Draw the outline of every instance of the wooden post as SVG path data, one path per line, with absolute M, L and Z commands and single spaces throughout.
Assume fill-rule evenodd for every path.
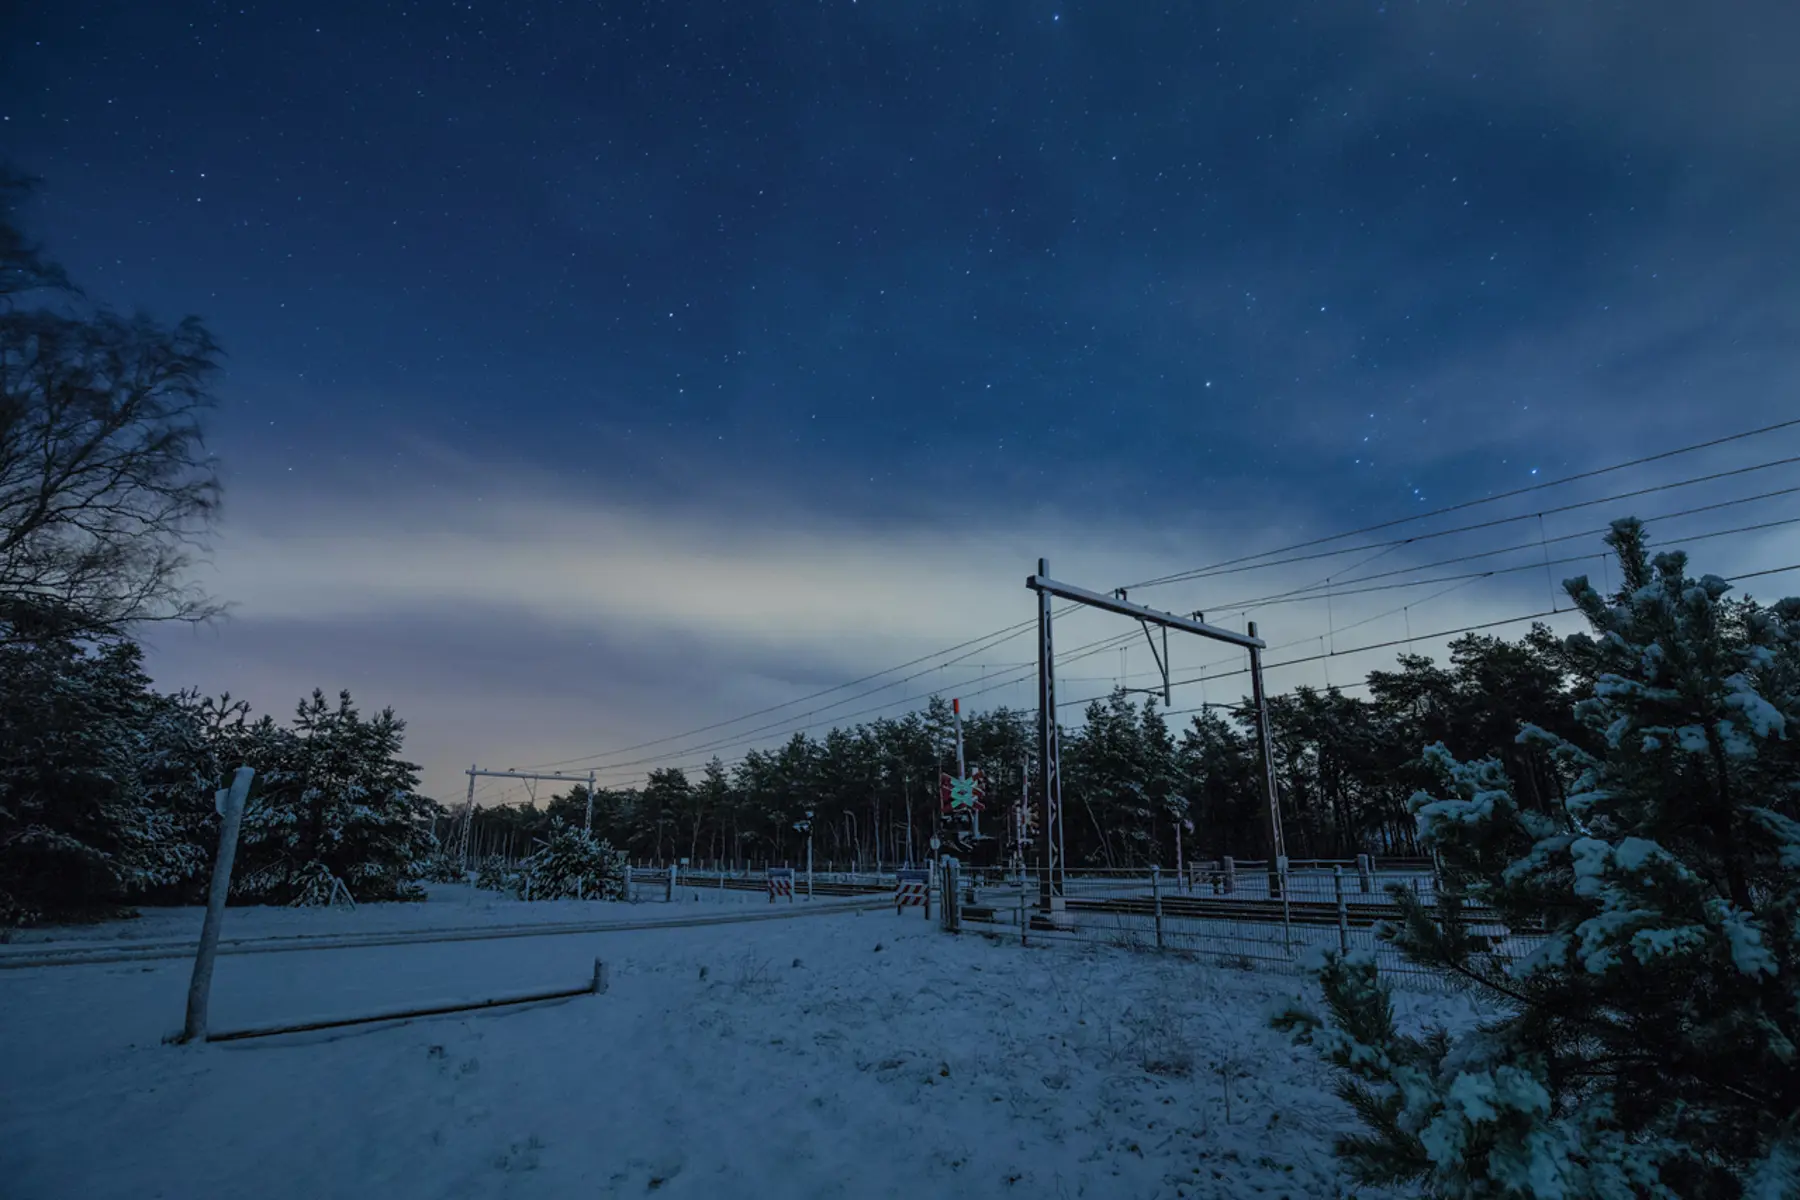
M 1349 934 L 1347 916 L 1347 906 L 1344 892 L 1342 867 L 1334 865 L 1333 874 L 1341 952 L 1347 954 L 1349 950 Z
M 666 902 L 672 903 L 677 879 L 677 865 L 672 863 L 669 868 L 666 895 Z
M 229 789 L 215 792 L 215 805 L 222 816 L 219 847 L 215 861 L 201 937 L 190 985 L 182 1041 L 204 1040 L 206 1032 L 210 987 L 246 797 L 255 771 L 247 766 L 239 766 Z
M 1156 946 L 1158 950 L 1164 949 L 1163 911 L 1160 882 L 1160 865 L 1152 864 L 1151 871 Z
M 1229 895 L 1235 892 L 1236 875 L 1234 857 L 1228 855 L 1223 857 L 1222 863 L 1223 885 L 1223 893 Z
M 1372 860 L 1370 855 L 1366 853 L 1359 853 L 1356 857 L 1356 861 L 1359 878 L 1359 886 L 1362 893 L 1367 894 L 1372 891 Z
M 1027 945 L 1028 922 L 1029 920 L 1026 901 L 1026 887 L 1022 882 L 1019 891 L 1018 916 L 1020 928 L 1021 946 Z

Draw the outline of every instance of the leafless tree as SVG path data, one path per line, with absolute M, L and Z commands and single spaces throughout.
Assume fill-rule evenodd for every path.
M 142 316 L 128 318 L 85 304 L 63 276 L 20 232 L 10 215 L 31 181 L 0 170 L 0 644 L 46 636 L 105 637 L 147 620 L 203 620 L 218 609 L 184 580 L 217 508 L 220 483 L 204 445 L 202 419 L 214 402 L 206 386 L 216 370 L 217 346 L 195 317 L 168 328 Z

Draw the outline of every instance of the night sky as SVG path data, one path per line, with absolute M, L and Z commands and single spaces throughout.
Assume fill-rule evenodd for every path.
M 779 702 L 1032 616 L 1022 580 L 1046 554 L 1058 575 L 1098 590 L 1407 515 L 1800 415 L 1800 8 L 1788 3 L 910 3 L 894 0 L 608 4 L 0 3 L 0 153 L 45 181 L 22 218 L 96 299 L 207 320 L 228 352 L 213 440 L 227 477 L 227 514 L 200 582 L 236 607 L 217 628 L 150 636 L 159 682 L 236 693 L 280 714 L 315 685 L 400 709 L 431 792 L 451 798 L 461 769 L 573 758 Z M 1395 637 L 1522 613 L 1554 602 L 1546 576 L 1515 571 L 1396 617 L 1405 592 L 1252 613 L 1277 640 Z M 1800 452 L 1793 429 L 1494 508 L 1508 514 Z M 1800 482 L 1792 466 L 1724 487 L 1547 518 L 1527 531 L 1542 538 Z M 1314 582 L 1332 563 L 1141 592 L 1133 598 L 1184 611 Z M 1700 566 L 1725 573 L 1800 562 L 1800 540 L 1786 527 L 1698 543 Z M 1030 660 L 1029 637 L 853 708 Z M 1670 526 L 1669 536 L 1779 519 L 1791 496 Z M 1116 651 L 1070 666 L 1070 692 L 1104 692 Z M 1085 614 L 1068 622 L 1075 644 L 1122 629 Z M 1436 544 L 1390 553 L 1382 570 L 1448 556 Z M 1382 662 L 1367 655 L 1326 667 L 1340 684 Z M 1524 526 L 1456 546 L 1491 550 L 1524 539 Z M 1179 671 L 1221 658 L 1207 645 L 1177 652 Z M 1317 663 L 1271 685 L 1326 682 Z M 980 701 L 1031 703 L 1025 684 Z

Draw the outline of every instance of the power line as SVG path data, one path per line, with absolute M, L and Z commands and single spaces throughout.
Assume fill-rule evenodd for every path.
M 1406 574 L 1412 570 L 1430 570 L 1434 567 L 1448 567 L 1453 563 L 1465 563 L 1483 558 L 1493 558 L 1498 554 L 1515 554 L 1520 551 L 1530 551 L 1559 542 L 1574 542 L 1579 538 L 1596 538 L 1611 531 L 1611 525 L 1603 525 L 1597 529 L 1581 529 L 1575 533 L 1562 533 L 1552 538 L 1540 538 L 1535 542 L 1521 542 L 1493 551 L 1482 551 L 1415 565 L 1377 572 L 1371 576 L 1351 576 L 1347 579 L 1335 575 L 1326 582 L 1275 594 L 1279 597 L 1293 596 L 1331 585 L 1342 587 L 1347 583 L 1367 583 L 1372 579 L 1388 579 Z M 1792 488 L 1779 488 L 1774 491 L 1761 491 L 1756 495 L 1718 502 L 1643 518 L 1643 524 L 1652 525 L 1685 516 L 1693 516 L 1763 500 L 1790 495 L 1800 490 L 1800 483 Z M 1238 604 L 1220 604 L 1220 608 L 1237 612 Z M 1266 601 L 1246 601 L 1246 604 L 1260 604 Z M 1534 567 L 1544 567 L 1540 560 Z
M 1458 511 L 1569 483 L 1772 432 L 1800 424 L 1800 417 L 1747 431 L 1686 446 L 1506 492 L 1356 529 L 1210 565 L 1189 571 L 1129 585 L 1132 589 L 1205 576 L 1209 573 L 1225 573 L 1220 569 L 1242 563 L 1254 564 L 1240 569 L 1247 570 L 1276 565 L 1276 562 L 1256 563 L 1257 559 L 1265 559 L 1272 555 L 1323 544 L 1451 512 Z M 529 765 L 539 768 L 549 768 L 594 762 L 600 759 L 668 743 L 737 724 L 809 701 L 833 694 L 934 659 L 941 658 L 958 650 L 997 638 L 1003 641 L 1023 633 L 1035 623 L 1034 619 L 1015 624 L 883 670 L 871 673 L 854 680 L 731 718 L 674 734 L 625 746 L 560 760 L 551 760 Z M 1790 459 L 1740 469 L 1625 494 L 1619 498 L 1689 484 L 1800 460 L 1800 455 Z M 1394 541 L 1394 546 L 1459 531 L 1443 531 Z M 879 688 L 861 695 L 866 696 L 908 680 L 893 680 Z M 1480 528 L 1523 518 L 1508 518 L 1466 528 Z M 1058 611 L 1057 616 L 1064 616 L 1080 605 L 1070 605 Z M 1348 553 L 1358 549 L 1377 548 L 1379 544 L 1330 552 Z M 851 697 L 826 707 L 836 707 L 862 697 Z M 1567 505 L 1549 512 L 1562 511 L 1584 505 Z M 633 765 L 626 763 L 615 763 L 610 766 Z M 930 670 L 906 678 L 916 678 Z M 1603 500 L 1584 503 L 1607 503 Z
M 847 713 L 843 713 L 804 725 L 790 726 L 784 721 L 762 729 L 781 728 L 791 733 L 798 733 L 838 721 L 882 711 L 940 694 L 938 688 Z M 708 744 L 684 749 L 629 763 L 619 763 L 597 769 L 603 771 L 686 757 L 709 750 L 730 749 L 758 739 L 749 735 L 763 730 L 753 730 Z M 1035 669 L 1036 664 L 1025 664 L 980 677 L 972 682 L 977 683 L 1003 675 L 1008 676 L 986 687 L 959 688 L 959 698 L 968 698 L 1024 682 Z M 1077 648 L 1064 656 L 1064 661 L 1076 661 L 1105 651 L 1138 634 L 1133 630 L 1125 634 L 1115 635 Z
M 1161 585 L 1196 577 L 1219 568 L 1250 562 L 1276 554 L 1285 553 L 1402 525 L 1451 512 L 1459 511 L 1587 479 L 1799 425 L 1799 417 L 1754 429 L 1697 443 L 1485 497 L 1431 510 L 1297 543 L 1271 551 L 1234 558 L 1187 571 L 1127 585 L 1131 589 Z
M 1748 579 L 1784 573 L 1800 569 L 1800 564 L 1768 569 L 1745 573 L 1726 578 L 1731 582 L 1736 582 Z
M 1451 629 L 1393 639 L 1361 646 L 1323 652 L 1265 664 L 1265 671 L 1307 664 L 1323 660 L 1441 639 L 1574 612 L 1572 607 L 1542 611 L 1489 621 L 1470 624 Z M 1074 661 L 1103 652 L 1122 639 L 1136 636 L 1137 630 L 1081 646 L 1058 661 Z M 1171 687 L 1231 678 L 1248 674 L 1248 667 L 1198 675 L 1171 681 Z M 1734 582 L 1800 570 L 1800 563 L 1743 573 L 1726 578 Z M 1193 708 L 1166 711 L 1163 716 L 1185 715 L 1211 708 L 1237 708 L 1242 706 L 1242 700 L 1235 704 L 1220 702 L 1204 704 Z M 1089 704 L 1110 698 L 1109 694 L 1059 701 L 1058 708 Z M 1023 680 L 1019 677 L 963 694 L 969 697 Z M 873 712 L 925 697 L 919 695 L 877 706 L 863 712 Z M 1367 685 L 1367 679 L 1335 686 L 1333 690 L 1341 691 Z M 792 730 L 797 733 L 829 722 L 821 721 Z M 747 760 L 747 754 L 724 765 L 734 767 Z M 836 720 L 864 714 L 852 713 L 827 720 Z
M 602 770 L 616 769 L 685 756 L 713 748 L 740 744 L 746 740 L 753 740 L 754 735 L 776 729 L 786 729 L 792 719 L 816 715 L 869 696 L 952 665 L 959 660 L 953 659 L 939 665 L 845 699 L 755 728 L 741 731 L 700 745 L 687 747 L 640 759 L 605 764 L 595 769 Z M 970 654 L 992 649 L 992 645 L 984 645 Z M 892 706 L 892 702 L 867 711 Z M 1007 640 L 1020 634 L 1015 633 L 999 640 Z
M 698 746 L 685 748 L 627 763 L 618 763 L 595 768 L 601 772 L 682 758 L 712 750 L 734 748 L 760 739 L 750 735 L 779 727 L 791 733 L 798 733 L 838 721 L 882 711 L 940 694 L 938 688 L 933 690 L 884 702 L 865 709 L 840 714 L 804 725 L 790 726 L 784 721 Z M 969 698 L 1026 681 L 1037 664 L 1027 663 L 1020 667 L 1009 667 L 971 682 L 977 683 L 1003 675 L 1009 676 L 985 687 L 959 689 L 959 698 Z M 1058 657 L 1061 662 L 1073 662 L 1104 652 L 1138 636 L 1136 629 L 1085 644 Z M 831 705 L 814 711 L 821 712 L 837 706 Z M 1081 606 L 1072 604 L 1067 611 Z
M 1631 490 L 1594 499 L 1568 503 L 1534 512 L 1499 518 L 1404 537 L 1237 566 L 1198 569 L 1167 578 L 1166 582 L 1213 578 L 1374 549 L 1388 549 L 1534 519 L 1637 497 L 1799 463 L 1799 455 Z
M 1037 622 L 1035 618 L 1006 627 L 898 665 L 785 702 L 683 732 L 614 749 L 562 760 L 530 765 L 534 767 L 553 767 L 577 764 L 664 744 L 739 723 L 801 703 L 835 693 L 978 644 L 978 648 L 962 658 L 990 649 L 1025 633 Z M 956 658 L 901 679 L 893 680 L 879 688 L 839 702 L 850 703 L 857 699 L 943 669 L 962 659 Z M 1061 611 L 1067 612 L 1078 606 L 1072 605 Z M 632 764 L 618 763 L 611 766 L 623 766 Z
M 1565 615 L 1577 611 L 1571 608 L 1549 610 L 1474 624 L 1428 634 L 1415 635 L 1341 650 L 1335 650 L 1264 664 L 1265 672 L 1277 669 L 1424 641 L 1431 641 L 1547 617 Z M 1180 680 L 1170 680 L 1173 687 L 1248 674 L 1250 669 L 1246 668 L 1191 677 Z M 1800 570 L 1800 563 L 1780 567 L 1744 573 L 1724 578 L 1731 582 Z M 1084 701 L 1059 702 L 1058 708 L 1075 703 L 1089 703 L 1106 697 L 1091 697 Z
M 789 726 L 786 720 L 779 721 L 708 743 L 628 762 L 609 764 L 598 769 L 603 771 L 638 766 L 681 758 L 711 750 L 733 748 L 754 740 L 756 735 L 777 728 L 783 728 L 798 733 L 826 724 L 884 710 L 936 695 L 935 691 L 896 699 L 855 712 L 843 714 L 799 726 Z M 1350 595 L 1451 581 L 1453 586 L 1433 596 L 1358 622 L 1346 628 L 1353 628 L 1416 606 L 1475 582 L 1496 575 L 1548 566 L 1565 565 L 1603 556 L 1607 551 L 1597 551 L 1588 554 L 1553 560 L 1548 563 L 1533 563 L 1458 576 L 1453 576 L 1337 592 L 1338 596 Z M 1344 655 L 1439 638 L 1520 621 L 1558 615 L 1572 610 L 1565 608 L 1554 608 L 1522 617 L 1433 634 L 1420 635 L 1365 647 L 1357 647 L 1266 664 L 1265 669 L 1269 670 L 1323 660 Z M 1061 662 L 1070 663 L 1101 653 L 1132 640 L 1138 635 L 1136 629 L 1127 631 L 1088 643 L 1059 657 Z M 1005 669 L 998 673 L 1008 676 L 987 686 L 961 690 L 962 698 L 970 698 L 1024 682 L 1035 665 L 1027 663 L 1021 667 Z M 1705 533 L 1671 541 L 1664 545 L 1675 545 L 1792 524 L 1800 521 L 1800 517 Z M 1239 676 L 1247 673 L 1247 667 L 1213 674 L 1206 674 L 1172 682 L 1171 687 L 1189 683 Z M 885 686 L 848 699 L 798 716 L 811 716 L 881 691 Z M 1072 700 L 1059 702 L 1057 708 L 1088 703 L 1101 697 L 1091 697 L 1086 700 Z M 1313 640 L 1309 637 L 1283 644 L 1290 646 Z M 985 675 L 971 682 L 980 684 L 990 677 Z M 928 670 L 907 678 L 915 678 L 932 672 Z M 1691 511 L 1704 511 L 1715 506 L 1704 506 Z M 1322 598 L 1322 597 L 1294 597 L 1297 600 Z M 962 657 L 969 657 L 982 651 L 976 650 Z M 1066 612 L 1080 606 L 1072 605 L 1062 611 Z M 1280 603 L 1289 601 L 1277 599 L 1268 603 Z M 946 663 L 935 670 L 951 664 Z
M 1177 710 L 1167 710 L 1160 715 L 1165 717 L 1190 714 L 1203 711 L 1220 709 L 1229 710 L 1243 710 L 1247 705 L 1241 699 L 1238 703 L 1215 702 L 1205 703 L 1190 708 Z M 1334 686 L 1331 690 L 1340 692 L 1370 686 L 1367 679 Z M 1301 689 L 1296 689 L 1288 692 L 1268 695 L 1269 700 L 1297 697 Z
M 1427 579 L 1381 584 L 1369 587 L 1345 589 L 1334 587 L 1330 594 L 1331 599 L 1467 579 L 1476 579 L 1570 564 L 1604 556 L 1610 552 L 1602 550 L 1581 555 Z M 1258 609 L 1284 604 L 1324 600 L 1327 595 L 1314 589 L 1297 589 L 1292 592 L 1275 594 L 1246 601 L 1218 606 L 1223 610 Z M 1800 523 L 1800 516 L 1672 539 L 1659 545 L 1672 546 Z M 1462 560 L 1450 559 L 1443 562 L 1365 577 L 1371 579 L 1418 570 Z M 1531 543 L 1529 549 L 1541 543 Z

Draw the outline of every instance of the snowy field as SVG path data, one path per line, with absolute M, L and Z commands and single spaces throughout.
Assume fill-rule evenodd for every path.
M 169 960 L 0 971 L 0 1193 L 12 1200 L 144 1198 L 703 1196 L 768 1197 L 1297 1197 L 1361 1195 L 1342 1186 L 1327 1147 L 1349 1119 L 1321 1066 L 1266 1027 L 1267 1014 L 1305 982 L 1100 947 L 1035 948 L 940 932 L 913 908 L 731 925 L 221 957 L 213 995 L 214 1029 L 584 982 L 597 956 L 609 963 L 609 992 L 532 1007 L 207 1046 L 162 1045 L 180 1021 L 189 963 Z M 1463 1023 L 1472 1015 L 1462 999 L 1400 993 L 1395 1002 L 1405 1017 Z M 369 905 L 355 913 L 296 913 L 292 924 L 415 920 Z

